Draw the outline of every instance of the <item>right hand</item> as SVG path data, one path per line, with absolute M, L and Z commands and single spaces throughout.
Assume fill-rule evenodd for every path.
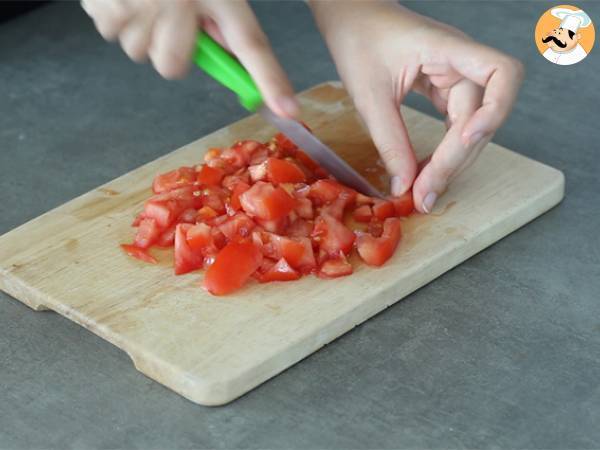
M 208 0 L 82 0 L 82 7 L 93 20 L 100 34 L 108 41 L 119 40 L 124 51 L 135 62 L 144 62 L 148 56 L 160 75 L 168 79 L 179 78 L 185 75 L 190 65 L 199 27 L 203 29 L 240 60 L 255 81 L 268 107 L 280 116 L 289 118 L 298 115 L 299 108 L 289 81 L 273 52 L 266 36 L 260 27 L 256 17 L 246 1 Z

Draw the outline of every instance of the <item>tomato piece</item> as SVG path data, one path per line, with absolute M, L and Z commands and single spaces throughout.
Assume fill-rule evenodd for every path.
M 358 222 L 366 223 L 370 222 L 371 218 L 372 218 L 373 214 L 371 207 L 367 204 L 362 204 L 364 205 L 360 206 L 354 210 L 353 215 L 354 220 Z
M 295 210 L 298 216 L 304 219 L 314 219 L 314 211 L 312 202 L 307 198 L 296 198 L 296 205 Z
M 219 158 L 222 150 L 219 148 L 210 148 L 207 152 L 204 157 L 204 161 L 206 162 Z
M 282 133 L 277 133 L 274 137 L 275 142 L 280 149 L 289 154 L 292 154 L 297 148 L 296 144 L 292 141 L 286 136 Z
M 248 169 L 249 174 L 252 181 L 255 182 L 265 180 L 267 177 L 267 169 L 266 162 L 257 165 L 249 166 Z
M 357 193 L 355 202 L 358 206 L 363 205 L 368 204 L 366 205 L 371 205 L 375 203 L 375 198 L 364 195 L 360 193 Z
M 274 187 L 271 183 L 258 182 L 240 196 L 240 203 L 245 212 L 251 216 L 268 221 L 280 219 L 290 213 L 297 202 L 284 190 L 280 187 Z
M 412 190 L 410 190 L 399 197 L 391 197 L 389 200 L 394 204 L 395 210 L 395 215 L 401 217 L 410 215 L 414 211 L 414 207 Z
M 289 265 L 285 258 L 281 258 L 279 261 L 258 277 L 259 281 L 263 283 L 275 281 L 291 281 L 299 279 L 302 275 Z
M 155 244 L 156 245 L 162 247 L 171 247 L 174 243 L 175 231 L 176 225 L 174 224 L 161 233 Z
M 254 218 L 255 222 L 266 231 L 273 233 L 280 234 L 285 234 L 285 232 L 289 223 L 289 217 L 285 216 L 275 220 L 266 220 L 258 218 Z
M 177 220 L 178 223 L 192 223 L 190 224 L 196 223 L 197 218 L 197 214 L 198 214 L 196 210 L 192 208 L 188 208 L 183 211 L 179 216 Z
M 268 158 L 266 165 L 267 176 L 270 181 L 275 184 L 286 183 L 300 183 L 306 181 L 306 176 L 298 166 L 292 162 L 285 160 L 274 158 Z
M 273 255 L 275 259 L 285 258 L 288 263 L 295 269 L 307 273 L 316 267 L 316 263 L 312 246 L 310 239 L 303 237 L 293 239 L 282 236 L 271 234 L 268 238 L 273 247 Z
M 251 159 L 250 157 L 249 165 L 257 165 L 262 163 L 266 161 L 268 157 L 269 153 L 267 147 L 263 145 L 255 150 L 252 154 Z
M 190 272 L 197 269 L 201 268 L 203 264 L 203 256 L 201 252 L 192 250 L 187 241 L 187 232 L 192 228 L 200 225 L 182 224 L 177 224 L 175 232 L 174 247 L 174 258 L 175 274 L 178 275 Z
M 357 239 L 357 251 L 361 258 L 368 264 L 374 266 L 381 266 L 392 256 L 401 238 L 401 223 L 399 218 L 387 218 L 383 224 L 383 232 L 381 237 L 375 237 L 371 235 L 360 233 Z
M 135 245 L 131 244 L 121 244 L 121 247 L 126 254 L 130 256 L 140 260 L 149 263 L 156 264 L 159 262 L 153 256 L 149 254 L 148 250 L 140 248 Z
M 245 168 L 241 173 L 225 176 L 222 181 L 222 186 L 227 189 L 231 191 L 235 188 L 236 185 L 240 183 L 249 184 L 251 180 L 249 172 Z
M 225 175 L 225 173 L 222 169 L 205 165 L 203 165 L 197 175 L 197 180 L 200 184 L 207 185 L 220 185 L 221 181 Z
M 230 202 L 230 206 L 232 207 L 234 211 L 238 211 L 241 207 L 240 199 L 240 195 L 250 189 L 250 185 L 244 182 L 240 182 L 235 185 L 232 191 Z
M 330 279 L 349 275 L 353 273 L 353 269 L 351 264 L 348 261 L 346 257 L 343 253 L 340 253 L 338 257 L 331 259 L 326 260 L 320 267 L 317 275 L 322 278 Z
M 152 187 L 154 193 L 160 193 L 179 187 L 193 184 L 196 179 L 196 173 L 194 167 L 180 167 L 180 168 L 166 173 L 157 175 L 154 179 Z
M 207 206 L 204 206 L 198 210 L 197 213 L 196 218 L 196 222 L 210 223 L 215 218 L 218 216 L 217 212 L 211 208 Z
M 343 193 L 347 193 L 347 201 L 350 203 L 354 201 L 356 197 L 356 192 L 352 189 L 342 185 L 335 181 L 328 179 L 321 179 L 312 184 L 310 188 L 309 197 L 316 201 L 319 204 L 325 204 L 333 201 Z
M 258 248 L 251 242 L 230 242 L 218 253 L 212 265 L 207 269 L 203 283 L 203 287 L 211 293 L 215 295 L 226 295 L 242 287 L 256 270 L 260 267 L 262 260 L 262 255 Z
M 143 219 L 147 218 L 146 217 L 145 213 L 142 211 L 134 218 L 134 220 L 131 225 L 133 227 L 138 227 Z
M 186 233 L 186 242 L 192 252 L 206 256 L 216 254 L 218 251 L 212 230 L 209 226 L 203 223 L 199 223 L 189 228 Z
M 151 201 L 146 203 L 144 210 L 144 215 L 148 218 L 154 219 L 159 227 L 164 229 L 170 226 L 178 216 L 180 211 L 180 208 L 176 201 L 159 202 Z
M 324 250 L 328 255 L 333 256 L 338 255 L 340 251 L 348 255 L 352 249 L 353 244 L 355 240 L 355 234 L 340 221 L 328 214 L 322 214 L 316 220 L 312 235 L 314 241 L 318 243 L 320 249 Z
M 391 201 L 387 201 L 379 199 L 378 198 L 372 208 L 373 214 L 376 218 L 382 221 L 390 217 L 394 217 L 396 213 L 395 206 Z
M 231 241 L 249 237 L 252 231 L 255 227 L 255 222 L 242 212 L 238 212 L 233 216 L 219 226 L 219 230 L 224 234 L 227 239 Z
M 368 233 L 375 237 L 379 237 L 382 235 L 383 231 L 383 222 L 382 222 L 375 218 L 373 218 L 369 224 L 368 227 Z
M 321 213 L 330 215 L 341 221 L 343 217 L 345 209 L 350 203 L 354 201 L 355 195 L 347 191 L 342 191 L 334 200 L 327 204 L 321 209 Z
M 299 218 L 297 219 L 288 226 L 286 230 L 286 234 L 290 237 L 310 237 L 313 230 L 314 224 L 310 221 Z
M 139 227 L 136 234 L 134 243 L 137 247 L 145 249 L 148 248 L 156 242 L 160 235 L 161 231 L 157 224 L 156 220 L 151 218 L 148 218 L 141 220 Z

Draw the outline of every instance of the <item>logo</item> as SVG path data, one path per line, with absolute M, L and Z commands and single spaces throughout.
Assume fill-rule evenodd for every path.
M 571 65 L 581 61 L 591 52 L 595 38 L 595 30 L 591 18 L 582 10 L 572 5 L 560 5 L 547 10 L 538 20 L 535 31 L 535 41 L 538 49 L 544 58 L 557 65 Z

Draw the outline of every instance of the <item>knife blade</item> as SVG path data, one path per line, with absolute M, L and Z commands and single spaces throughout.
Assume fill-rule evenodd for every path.
M 276 115 L 264 105 L 258 111 L 261 117 L 280 131 L 339 181 L 344 184 L 366 195 L 383 199 L 384 195 L 372 185 L 350 165 L 334 151 L 323 143 L 300 123 L 294 120 L 282 118 Z

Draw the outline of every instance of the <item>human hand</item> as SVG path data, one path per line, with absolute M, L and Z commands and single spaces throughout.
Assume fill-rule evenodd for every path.
M 157 71 L 164 77 L 170 79 L 184 76 L 192 59 L 198 28 L 202 28 L 216 40 L 238 58 L 252 76 L 263 96 L 265 102 L 269 108 L 282 117 L 296 117 L 299 108 L 290 83 L 272 51 L 271 47 L 247 1 L 205 0 L 82 0 L 82 7 L 93 20 L 100 34 L 108 41 L 119 40 L 124 51 L 133 61 L 142 62 L 149 57 Z
M 514 102 L 523 77 L 523 66 L 519 61 L 487 46 L 477 43 L 458 30 L 415 13 L 397 4 L 374 0 L 366 1 L 340 2 L 312 0 L 310 4 L 318 24 L 327 42 L 342 80 L 364 120 L 392 178 L 391 189 L 393 195 L 400 195 L 412 187 L 415 206 L 420 212 L 429 213 L 452 179 L 471 163 L 507 117 Z M 428 97 L 439 111 L 447 117 L 447 133 L 421 171 L 417 174 L 417 163 L 407 130 L 400 113 L 399 105 L 411 89 Z

